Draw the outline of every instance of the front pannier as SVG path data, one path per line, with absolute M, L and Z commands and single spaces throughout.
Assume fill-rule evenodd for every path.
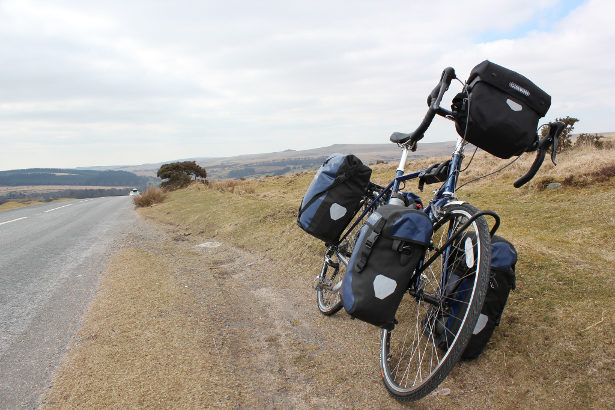
M 458 134 L 469 142 L 491 154 L 504 159 L 521 154 L 533 145 L 537 139 L 536 133 L 539 119 L 545 115 L 551 105 L 551 97 L 524 76 L 506 68 L 485 60 L 474 68 L 471 72 L 463 92 L 458 94 L 453 100 L 452 108 Z
M 481 313 L 474 328 L 473 333 L 462 355 L 463 359 L 475 359 L 482 353 L 500 320 L 508 298 L 510 291 L 516 287 L 515 274 L 515 267 L 517 260 L 517 252 L 512 244 L 499 236 L 493 236 L 491 243 L 491 257 L 489 287 L 487 291 Z M 475 241 L 475 235 L 467 234 L 460 241 L 461 246 L 456 247 L 461 250 L 449 258 L 452 269 L 446 294 L 449 299 L 454 302 L 448 306 L 447 313 L 440 318 L 436 329 L 441 329 L 436 336 L 439 347 L 444 350 L 450 345 L 459 329 L 459 325 L 467 309 L 467 302 L 470 297 L 474 276 L 467 273 L 473 270 L 467 267 L 465 249 L 473 249 L 462 245 L 467 240 Z M 470 262 L 476 257 L 469 257 Z
M 395 324 L 395 315 L 404 294 L 407 290 L 413 272 L 423 256 L 432 236 L 432 225 L 428 216 L 422 211 L 395 205 L 383 205 L 373 212 L 361 229 L 342 284 L 342 298 L 345 310 L 353 317 L 383 328 L 388 328 Z
M 298 213 L 297 222 L 300 227 L 308 233 L 328 243 L 332 243 L 336 241 L 357 212 L 361 205 L 361 201 L 366 191 L 371 175 L 371 169 L 362 163 L 360 159 L 353 155 L 333 154 L 325 161 L 316 174 L 303 199 Z

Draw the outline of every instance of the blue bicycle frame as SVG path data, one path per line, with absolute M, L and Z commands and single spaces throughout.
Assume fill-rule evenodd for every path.
M 439 209 L 447 204 L 450 200 L 455 198 L 455 193 L 457 181 L 463 157 L 464 140 L 458 136 L 455 150 L 452 155 L 451 163 L 448 176 L 441 187 L 435 193 L 428 206 L 424 210 L 434 223 L 436 219 L 435 210 Z M 402 146 L 402 156 L 397 169 L 395 178 L 369 205 L 360 216 L 342 236 L 337 245 L 343 242 L 347 237 L 371 210 L 377 204 L 383 199 L 388 201 L 392 195 L 399 193 L 401 184 L 406 181 L 418 178 L 426 169 L 422 169 L 408 174 L 404 174 L 409 150 L 408 146 Z
M 388 202 L 392 195 L 399 193 L 400 187 L 406 181 L 418 178 L 426 169 L 422 169 L 408 174 L 404 174 L 409 150 L 408 146 L 402 146 L 402 155 L 396 173 L 395 179 L 385 188 L 378 195 L 364 210 L 360 216 L 351 226 L 336 244 L 331 246 L 331 250 L 336 253 L 339 259 L 346 265 L 350 262 L 338 251 L 338 247 L 374 207 L 383 201 Z M 435 192 L 433 197 L 428 205 L 424 210 L 430 218 L 434 224 L 438 218 L 438 210 L 455 198 L 455 191 L 458 178 L 463 157 L 463 153 L 465 144 L 462 138 L 458 136 L 456 147 L 452 155 L 448 176 L 440 188 Z M 420 273 L 428 266 L 439 253 L 438 253 L 428 262 L 420 261 L 418 266 L 411 281 L 411 288 L 418 286 L 420 279 Z M 446 283 L 448 279 L 446 263 L 448 256 L 446 253 L 444 258 L 445 264 L 442 269 L 443 279 L 442 283 Z M 448 239 L 452 240 L 451 236 L 452 232 L 448 232 Z M 445 252 L 449 252 L 448 247 L 443 247 Z

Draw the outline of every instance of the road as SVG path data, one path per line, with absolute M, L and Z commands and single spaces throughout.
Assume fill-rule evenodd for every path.
M 48 385 L 52 375 L 77 328 L 88 303 L 94 294 L 98 281 L 115 242 L 134 225 L 137 217 L 130 197 L 108 197 L 59 202 L 0 212 L 0 408 L 36 408 L 39 395 Z

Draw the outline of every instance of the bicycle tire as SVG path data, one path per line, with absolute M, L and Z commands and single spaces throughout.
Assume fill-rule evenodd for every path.
M 323 314 L 327 316 L 335 314 L 342 308 L 343 304 L 339 290 L 346 268 L 345 264 L 340 260 L 338 255 L 334 252 L 329 252 L 324 256 L 323 266 L 320 275 L 316 278 L 317 304 L 319 311 Z M 350 252 L 353 250 L 350 247 Z
M 472 286 L 466 309 L 453 340 L 444 350 L 438 340 L 438 333 L 444 325 L 443 317 L 452 304 L 453 294 L 442 291 L 448 287 L 442 271 L 444 265 L 448 273 L 455 269 L 454 263 L 462 263 L 460 258 L 452 258 L 451 255 L 461 251 L 461 241 L 453 241 L 443 253 L 421 274 L 419 290 L 423 289 L 424 294 L 434 296 L 436 300 L 429 304 L 426 299 L 406 293 L 396 316 L 398 323 L 393 329 L 382 331 L 381 339 L 380 358 L 381 372 L 384 385 L 392 396 L 401 401 L 411 401 L 420 399 L 430 393 L 445 379 L 461 356 L 471 336 L 483 304 L 488 285 L 491 252 L 489 228 L 485 219 L 481 216 L 468 226 L 466 232 L 474 232 L 477 239 L 469 242 L 473 249 L 473 266 L 467 269 L 468 277 L 473 279 Z M 433 244 L 435 248 L 427 251 L 425 261 L 451 237 L 452 233 L 479 211 L 468 203 L 447 205 L 442 220 L 451 219 L 439 226 L 437 222 L 434 226 Z

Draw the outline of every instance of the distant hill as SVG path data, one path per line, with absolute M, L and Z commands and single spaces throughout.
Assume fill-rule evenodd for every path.
M 127 186 L 142 187 L 146 186 L 150 178 L 137 175 L 133 173 L 121 170 L 110 170 L 104 171 L 88 170 L 66 169 L 53 169 L 35 168 L 18 170 L 0 171 L 0 186 L 33 186 L 44 185 L 67 186 L 96 186 L 123 187 Z
M 35 169 L 28 169 L 0 171 L 0 204 L 9 201 L 26 201 L 30 200 L 47 201 L 60 198 L 88 198 L 106 196 L 128 195 L 129 188 L 136 188 L 143 189 L 148 185 L 153 183 L 157 184 L 159 180 L 151 177 L 139 176 L 133 173 L 121 170 L 104 170 L 51 169 L 37 168 Z
M 188 160 L 193 160 L 206 169 L 209 179 L 230 179 L 259 177 L 267 175 L 280 175 L 292 172 L 297 172 L 317 169 L 328 156 L 334 153 L 353 153 L 366 163 L 398 161 L 400 157 L 400 149 L 394 144 L 337 144 L 325 147 L 306 150 L 287 150 L 273 153 L 255 154 L 216 158 L 193 158 Z M 421 143 L 419 153 L 413 153 L 409 154 L 409 159 L 447 155 L 452 152 L 455 142 L 428 143 Z M 154 176 L 162 164 L 186 159 L 160 163 L 129 166 L 105 167 L 105 169 L 111 169 L 128 171 L 143 176 Z

